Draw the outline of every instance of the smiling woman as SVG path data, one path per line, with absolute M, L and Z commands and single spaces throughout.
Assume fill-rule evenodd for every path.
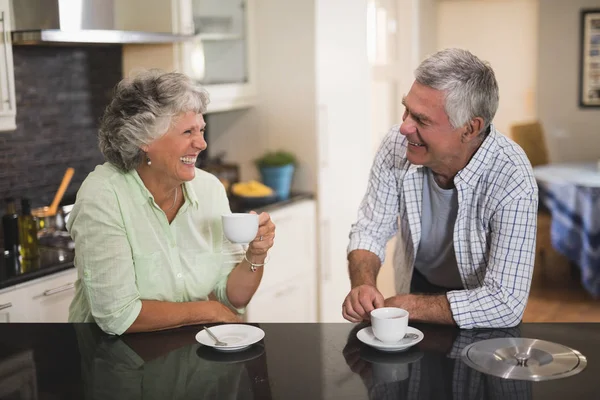
M 262 278 L 262 268 L 256 270 L 255 265 L 264 265 L 267 253 L 273 244 L 275 227 L 267 213 L 259 215 L 259 229 L 256 237 L 249 245 L 245 255 L 242 246 L 231 244 L 224 239 L 221 216 L 231 213 L 225 190 L 217 178 L 194 167 L 198 156 L 207 146 L 204 136 L 205 123 L 202 115 L 208 102 L 208 94 L 185 75 L 177 73 L 165 73 L 153 70 L 122 81 L 117 85 L 113 99 L 105 112 L 99 132 L 99 146 L 107 162 L 97 167 L 82 184 L 67 227 L 75 242 L 77 272 L 76 294 L 70 308 L 69 321 L 74 322 L 95 322 L 105 331 L 112 334 L 163 329 L 185 325 L 212 322 L 236 322 L 256 290 Z

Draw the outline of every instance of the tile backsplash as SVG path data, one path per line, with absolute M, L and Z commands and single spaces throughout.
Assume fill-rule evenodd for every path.
M 74 196 L 82 181 L 95 166 L 103 162 L 97 143 L 98 122 L 111 96 L 113 88 L 122 76 L 122 48 L 117 46 L 60 47 L 14 46 L 13 50 L 17 112 L 17 129 L 12 132 L 0 132 L 0 192 L 3 197 L 30 197 L 34 207 L 50 204 L 67 167 L 74 167 L 75 174 L 65 196 Z
M 97 131 L 99 119 L 109 101 L 114 87 L 122 76 L 122 46 L 61 47 L 31 46 L 13 46 L 17 116 L 16 120 L 17 130 L 10 132 L 0 132 L 0 203 L 4 214 L 4 197 L 30 197 L 33 208 L 50 204 L 57 190 L 67 167 L 74 167 L 75 174 L 65 195 L 66 199 L 74 197 L 82 181 L 103 159 L 97 144 Z

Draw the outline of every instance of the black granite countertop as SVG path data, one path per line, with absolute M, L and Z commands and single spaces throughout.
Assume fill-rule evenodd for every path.
M 235 353 L 222 353 L 196 343 L 195 336 L 203 327 L 193 326 L 151 333 L 130 334 L 119 337 L 106 335 L 94 324 L 0 324 L 0 364 L 5 372 L 0 379 L 0 389 L 9 385 L 2 378 L 20 373 L 20 384 L 33 391 L 31 398 L 50 399 L 223 399 L 504 399 L 598 399 L 600 371 L 600 324 L 568 323 L 523 324 L 513 329 L 461 330 L 455 327 L 415 324 L 424 334 L 424 339 L 405 353 L 380 353 L 357 341 L 356 332 L 364 326 L 347 323 L 331 324 L 252 324 L 264 330 L 265 337 L 249 349 Z M 587 367 L 576 375 L 560 379 L 538 382 L 503 379 L 473 370 L 459 358 L 461 348 L 476 341 L 501 337 L 524 337 L 551 341 L 576 349 L 587 358 Z
M 46 246 L 40 246 L 40 258 L 33 262 L 26 262 L 7 254 L 2 251 L 0 254 L 5 254 L 0 259 L 0 290 L 15 285 L 59 272 L 74 267 L 74 251 L 68 248 L 72 248 L 65 241 L 62 236 L 59 241 L 47 240 L 48 244 L 55 243 L 60 247 Z M 259 213 L 264 211 L 267 212 L 282 208 L 299 201 L 313 198 L 313 195 L 308 193 L 293 193 L 288 200 L 277 200 L 273 199 L 269 201 L 248 202 L 238 198 L 234 198 L 230 199 L 230 206 L 233 212 L 248 212 L 253 210 Z
M 33 261 L 26 261 L 2 251 L 3 257 L 0 257 L 0 289 L 2 289 L 45 276 L 53 274 L 74 267 L 74 251 L 65 249 L 40 246 L 39 251 L 40 257 Z

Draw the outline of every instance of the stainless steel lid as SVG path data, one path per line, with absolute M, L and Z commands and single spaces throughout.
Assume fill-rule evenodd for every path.
M 463 361 L 472 368 L 484 373 L 508 379 L 539 381 L 555 379 L 576 375 L 586 367 L 587 361 L 583 355 L 574 349 L 552 342 L 527 338 L 496 338 L 473 343 L 464 348 L 461 355 Z

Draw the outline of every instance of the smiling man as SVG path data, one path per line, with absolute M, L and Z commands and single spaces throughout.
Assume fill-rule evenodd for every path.
M 527 302 L 533 269 L 537 221 L 538 193 L 530 162 L 520 147 L 497 131 L 492 123 L 499 102 L 498 85 L 492 68 L 469 52 L 461 49 L 446 49 L 429 57 L 417 68 L 415 81 L 403 101 L 405 108 L 402 125 L 393 127 L 384 139 L 378 151 L 371 171 L 367 192 L 358 211 L 358 221 L 352 226 L 348 249 L 349 271 L 352 289 L 345 299 L 342 308 L 343 317 L 352 322 L 367 320 L 372 309 L 384 306 L 396 306 L 408 310 L 412 321 L 455 324 L 462 328 L 512 327 L 520 322 Z M 376 278 L 384 258 L 387 241 L 398 232 L 395 262 L 396 295 L 385 299 L 376 287 Z

